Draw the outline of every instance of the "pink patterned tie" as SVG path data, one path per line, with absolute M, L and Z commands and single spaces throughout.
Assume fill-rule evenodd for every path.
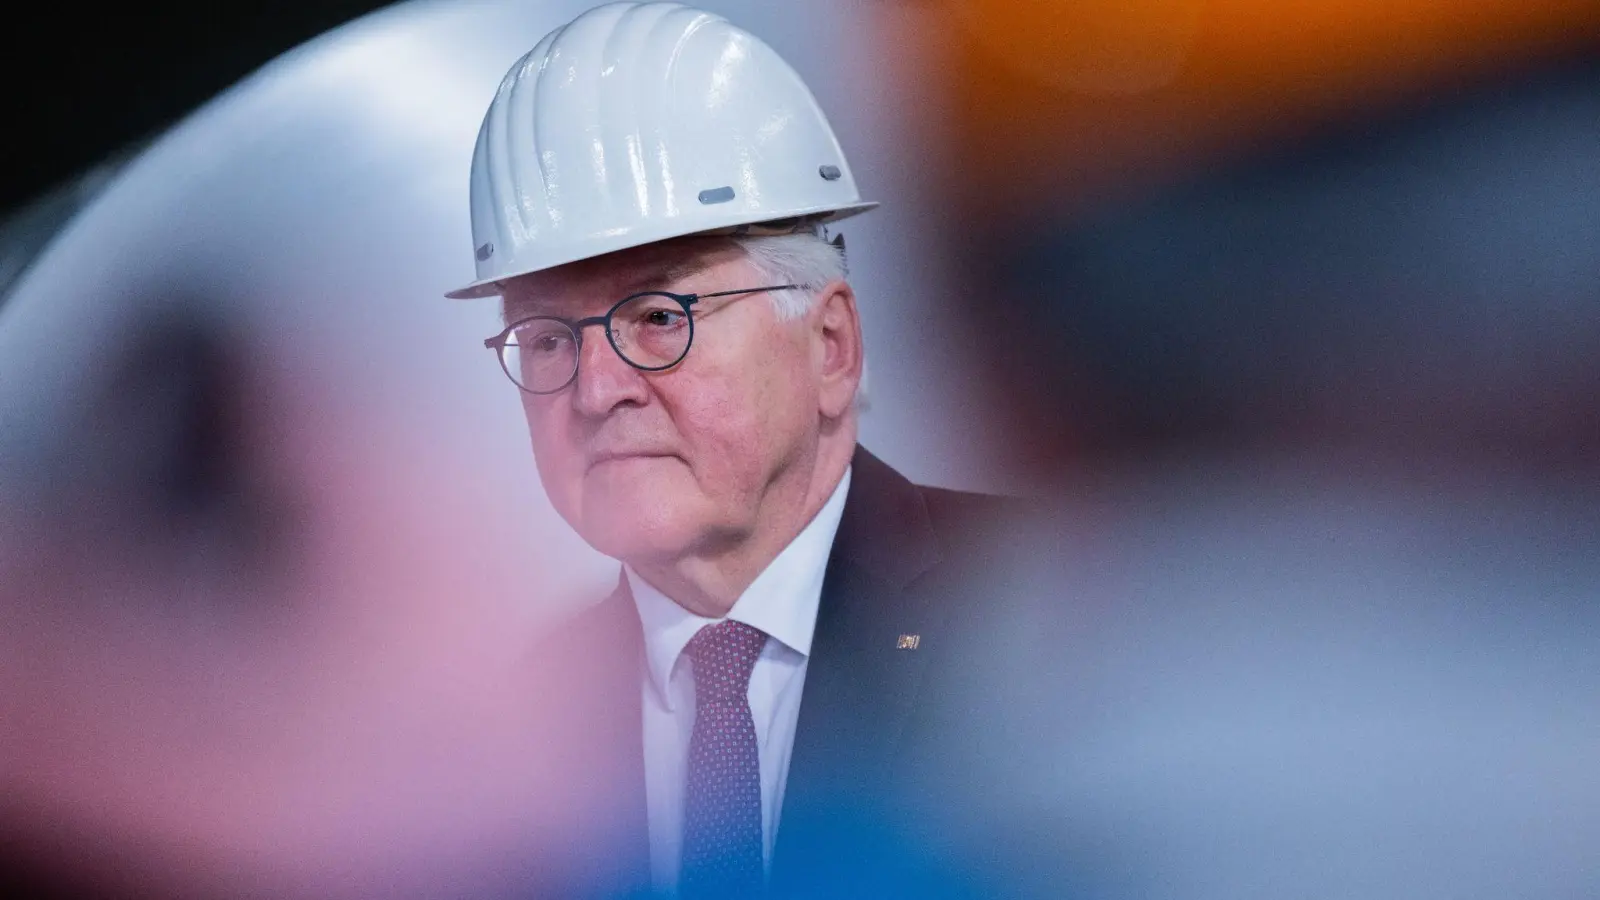
M 757 738 L 748 701 L 749 678 L 768 636 L 754 627 L 732 620 L 704 627 L 686 646 L 695 679 L 695 719 L 689 750 L 680 895 L 685 898 L 741 898 L 761 895 L 764 884 L 761 794 Z

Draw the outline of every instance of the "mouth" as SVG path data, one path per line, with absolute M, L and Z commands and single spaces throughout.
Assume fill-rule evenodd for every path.
M 592 470 L 605 464 L 640 460 L 672 458 L 674 454 L 663 452 L 649 451 L 629 452 L 607 451 L 595 454 L 590 457 L 587 468 Z

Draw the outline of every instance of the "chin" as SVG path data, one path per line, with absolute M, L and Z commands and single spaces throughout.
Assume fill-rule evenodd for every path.
M 699 542 L 697 529 L 689 528 L 686 524 L 642 521 L 635 517 L 605 517 L 600 521 L 588 523 L 583 536 L 596 549 L 607 556 L 626 562 L 636 564 L 671 562 L 688 555 Z
M 699 543 L 706 529 L 700 526 L 700 517 L 694 514 L 697 504 L 694 499 L 667 493 L 642 492 L 626 497 L 607 495 L 585 497 L 580 535 L 601 553 L 619 560 L 638 563 L 678 559 L 686 555 Z

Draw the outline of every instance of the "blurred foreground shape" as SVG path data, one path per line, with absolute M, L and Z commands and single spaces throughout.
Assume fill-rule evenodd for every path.
M 985 711 L 988 725 L 952 735 L 947 805 L 966 804 L 973 828 L 919 845 L 996 896 L 1588 897 L 1600 890 L 1597 688 L 1596 388 L 1600 388 L 1599 72 L 1594 3 L 974 3 L 727 9 L 805 51 L 893 219 L 850 240 L 875 378 L 866 440 L 925 481 L 1014 484 L 1058 506 L 1005 556 L 1034 579 L 1023 614 L 972 621 L 990 653 L 941 675 L 932 718 Z M 514 399 L 479 342 L 497 329 L 494 305 L 446 304 L 437 294 L 466 273 L 465 171 L 477 118 L 505 64 L 581 4 L 408 4 L 330 34 L 269 67 L 132 158 L 71 217 L 36 209 L 54 237 L 5 258 L 0 354 L 0 852 L 11 875 L 66 896 L 537 896 L 598 879 L 539 764 L 562 727 L 525 656 L 543 625 L 616 574 L 557 523 L 538 491 Z M 1022 684 L 1043 714 L 984 705 L 996 687 Z M 1020 746 L 1030 764 L 996 772 L 991 761 Z

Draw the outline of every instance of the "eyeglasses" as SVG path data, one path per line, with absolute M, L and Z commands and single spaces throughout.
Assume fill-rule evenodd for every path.
M 573 320 L 552 316 L 535 316 L 518 320 L 497 335 L 483 341 L 486 348 L 495 350 L 505 373 L 522 390 L 537 395 L 559 393 L 576 379 L 584 328 L 601 324 L 614 351 L 631 366 L 648 373 L 672 368 L 685 358 L 693 341 L 695 321 L 691 308 L 702 299 L 799 288 L 797 284 L 782 285 L 698 294 L 681 294 L 659 291 L 633 294 L 615 303 L 605 315 Z

